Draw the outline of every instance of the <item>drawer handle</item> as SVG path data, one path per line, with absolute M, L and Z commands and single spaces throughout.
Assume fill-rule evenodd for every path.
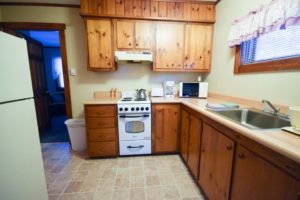
M 138 146 L 127 146 L 128 149 L 132 149 L 143 148 L 144 146 L 145 145 L 140 145 Z

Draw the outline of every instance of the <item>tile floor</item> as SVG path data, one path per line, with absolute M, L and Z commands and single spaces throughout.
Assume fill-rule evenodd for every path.
M 42 146 L 42 152 L 48 189 L 49 199 L 57 199 L 110 200 L 110 199 L 123 200 L 129 199 L 136 200 L 141 200 L 145 199 L 150 200 L 178 199 L 193 200 L 204 199 L 194 183 L 181 159 L 177 155 L 157 156 L 128 157 L 108 159 L 88 159 L 87 155 L 83 152 L 79 153 L 72 152 L 68 143 L 44 143 Z

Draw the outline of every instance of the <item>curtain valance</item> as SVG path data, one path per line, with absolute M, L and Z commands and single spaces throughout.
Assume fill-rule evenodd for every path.
M 243 42 L 256 37 L 263 34 L 276 30 L 283 26 L 286 27 L 298 24 L 300 26 L 300 0 L 273 0 L 267 5 L 263 5 L 256 9 L 252 11 L 247 15 L 233 22 L 231 28 L 229 35 L 228 44 L 231 48 L 236 45 L 240 45 Z

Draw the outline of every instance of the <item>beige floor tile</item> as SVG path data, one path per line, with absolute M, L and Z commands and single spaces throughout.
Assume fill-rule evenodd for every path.
M 145 187 L 145 177 L 143 176 L 139 176 L 135 177 L 130 177 L 130 188 Z
M 131 189 L 130 190 L 130 200 L 144 200 L 146 199 L 145 192 L 145 188 L 133 188 Z
M 115 169 L 105 169 L 107 170 L 103 171 L 102 179 L 109 179 L 107 178 L 113 179 L 117 176 L 116 175 L 117 170 Z
M 152 166 L 148 167 L 150 166 L 145 166 L 144 168 L 144 172 L 145 176 L 158 176 L 159 175 L 158 172 L 157 168 L 154 166 Z
M 107 179 L 101 179 L 98 184 L 97 189 L 97 191 L 112 189 L 114 188 L 115 179 L 111 179 L 109 178 Z
M 130 194 L 130 190 L 128 189 L 124 189 L 120 190 L 114 190 L 113 193 L 113 200 L 129 200 Z
M 63 192 L 69 182 L 57 182 L 53 183 L 49 185 L 48 186 L 48 194 L 59 194 Z
M 160 177 L 159 175 L 160 184 L 163 185 L 175 185 L 176 182 L 175 181 L 174 177 L 171 175 L 161 175 Z
M 87 193 L 80 193 L 77 195 L 77 199 L 80 200 L 93 200 L 94 198 L 94 193 L 93 192 L 89 192 Z
M 162 200 L 164 197 L 164 195 L 162 187 L 158 186 L 154 187 L 146 187 L 146 192 L 147 200 Z
M 83 181 L 71 181 L 67 186 L 64 192 L 65 193 L 69 193 L 80 192 L 81 188 L 83 184 Z
M 132 159 L 134 160 L 130 160 L 130 167 L 133 168 L 139 167 L 143 167 L 144 165 L 143 159 Z
M 114 188 L 117 189 L 125 189 L 129 188 L 129 178 L 125 178 L 123 179 L 117 178 L 115 181 Z
M 185 173 L 176 173 L 178 174 L 174 174 L 175 183 L 178 184 L 193 184 L 193 181 L 189 174 Z
M 159 186 L 160 185 L 159 176 L 146 176 L 146 186 Z
M 117 173 L 116 177 L 119 178 L 129 178 L 130 174 L 130 169 L 128 168 L 119 168 L 117 169 Z
M 169 199 L 180 199 L 180 195 L 177 188 L 175 187 L 177 186 L 172 185 L 170 186 L 163 186 L 162 188 L 164 196 L 164 199 L 168 200 Z
M 111 200 L 113 195 L 113 190 L 103 190 L 95 192 L 94 196 L 94 200 Z
M 51 194 L 53 195 L 49 194 L 48 196 L 48 200 L 58 200 L 59 196 L 60 195 L 55 194 L 57 195 L 53 194 L 55 195 Z
M 137 167 L 135 168 L 130 168 L 130 177 L 139 176 L 144 176 L 144 168 L 142 167 Z
M 74 194 L 64 194 L 60 196 L 59 200 L 78 200 L 78 195 L 73 193 Z
M 84 192 L 95 192 L 97 190 L 98 182 L 100 181 L 93 179 L 86 179 L 83 184 L 82 183 L 81 190 L 79 191 Z
M 88 174 L 88 171 L 78 171 L 74 173 L 72 177 L 72 180 L 75 181 L 84 181 L 86 178 Z
M 194 185 L 190 184 L 180 184 L 182 185 L 177 185 L 177 188 L 182 199 L 183 198 L 192 198 L 196 197 L 196 198 L 200 197 L 200 193 L 198 189 L 196 189 L 196 187 Z

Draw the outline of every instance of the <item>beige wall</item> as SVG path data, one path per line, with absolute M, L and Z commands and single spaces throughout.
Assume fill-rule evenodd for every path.
M 152 72 L 149 66 L 139 66 L 141 65 L 129 66 L 123 65 L 118 67 L 117 72 L 107 73 L 100 73 L 90 72 L 86 70 L 86 43 L 85 39 L 83 21 L 79 14 L 79 9 L 73 8 L 41 7 L 13 6 L 2 6 L 2 19 L 7 22 L 12 21 L 41 22 L 66 23 L 66 38 L 68 62 L 69 68 L 76 68 L 78 75 L 76 76 L 70 76 L 71 93 L 73 116 L 76 117 L 82 117 L 83 111 L 83 106 L 82 102 L 85 100 L 91 99 L 94 91 L 105 90 L 110 90 L 110 88 L 115 87 L 121 90 L 144 88 L 149 89 L 154 86 L 160 86 L 162 82 L 166 80 L 185 81 L 196 81 L 199 74 L 191 73 L 160 73 Z
M 248 13 L 251 9 L 255 8 L 261 4 L 269 2 L 271 0 L 253 0 L 249 1 L 231 0 L 222 0 L 217 6 L 217 14 L 214 35 L 213 57 L 212 64 L 212 71 L 207 77 L 209 84 L 209 92 L 221 93 L 227 95 L 249 98 L 256 100 L 260 100 L 263 98 L 268 99 L 279 104 L 290 105 L 300 105 L 300 72 L 299 71 L 290 72 L 256 73 L 245 75 L 233 75 L 234 59 L 234 55 L 235 49 L 230 49 L 226 43 L 231 22 L 236 19 Z
M 0 6 L 0 21 L 2 21 L 2 8 Z

